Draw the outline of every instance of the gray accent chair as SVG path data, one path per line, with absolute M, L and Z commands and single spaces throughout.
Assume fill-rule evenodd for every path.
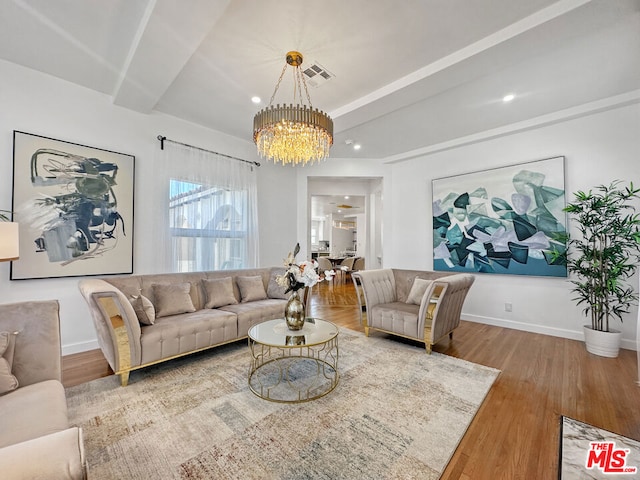
M 462 307 L 467 294 L 475 279 L 472 274 L 452 274 L 441 272 L 395 269 L 378 269 L 353 272 L 352 277 L 356 290 L 361 316 L 361 321 L 367 336 L 374 330 L 419 341 L 425 343 L 427 353 L 431 353 L 432 346 L 447 336 L 452 340 L 454 331 L 459 325 Z M 423 284 L 428 284 L 424 293 L 414 302 L 410 301 L 410 294 L 416 278 L 426 280 Z
M 81 428 L 69 427 L 65 391 L 61 381 L 61 351 L 58 301 L 51 300 L 0 305 L 0 332 L 17 332 L 10 372 L 18 379 L 18 388 L 0 396 L 0 477 L 5 480 L 22 479 L 86 479 L 87 475 Z

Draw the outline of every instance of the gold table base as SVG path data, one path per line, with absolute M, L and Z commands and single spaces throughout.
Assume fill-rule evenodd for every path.
M 309 345 L 303 344 L 305 338 L 292 331 L 282 346 L 265 345 L 250 337 L 248 341 L 252 359 L 249 370 L 248 383 L 251 391 L 259 397 L 270 401 L 288 403 L 299 403 L 317 399 L 331 392 L 337 385 L 339 380 L 338 365 L 339 352 L 337 334 L 325 341 Z

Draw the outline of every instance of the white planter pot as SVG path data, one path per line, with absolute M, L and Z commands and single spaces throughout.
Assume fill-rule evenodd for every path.
M 587 351 L 593 354 L 605 357 L 616 358 L 618 355 L 620 347 L 622 334 L 621 331 L 611 330 L 607 332 L 595 330 L 586 325 L 583 328 L 584 331 L 585 341 Z

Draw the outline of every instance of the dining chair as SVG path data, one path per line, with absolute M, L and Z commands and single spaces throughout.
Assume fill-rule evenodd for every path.
M 365 258 L 363 257 L 357 257 L 354 262 L 353 269 L 354 272 L 357 271 L 365 270 Z
M 327 270 L 333 270 L 333 266 L 330 260 L 326 257 L 319 257 L 317 258 L 318 266 L 318 271 L 323 272 Z
M 340 272 L 341 281 L 345 281 L 351 274 L 353 270 L 354 264 L 356 257 L 347 257 L 336 267 L 336 271 Z

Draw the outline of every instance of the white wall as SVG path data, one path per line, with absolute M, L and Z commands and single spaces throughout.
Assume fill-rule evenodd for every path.
M 363 213 L 355 215 L 357 228 L 353 234 L 353 238 L 355 238 L 355 242 L 356 256 L 363 257 L 367 256 L 368 238 L 375 235 L 370 231 L 366 215 Z M 374 211 L 368 216 L 374 217 Z
M 392 211 L 393 215 L 384 217 L 390 223 L 384 227 L 384 265 L 401 268 L 432 269 L 431 192 L 431 179 L 557 156 L 565 156 L 567 199 L 571 201 L 573 192 L 619 179 L 640 184 L 640 105 L 635 104 L 540 128 L 453 149 L 399 163 L 393 165 L 389 189 L 384 191 L 384 209 Z M 478 275 L 464 308 L 464 318 L 481 322 L 571 338 L 582 339 L 581 326 L 586 323 L 579 308 L 571 301 L 570 284 L 566 279 L 541 278 L 482 274 Z M 623 347 L 635 348 L 636 312 L 635 308 L 623 324 Z M 513 304 L 513 312 L 505 312 L 505 302 Z
M 146 273 L 154 271 L 154 220 L 150 213 L 154 211 L 153 185 L 154 171 L 154 154 L 159 150 L 158 134 L 187 143 L 249 160 L 257 160 L 251 139 L 244 141 L 161 114 L 144 115 L 113 105 L 109 97 L 55 78 L 5 62 L 0 60 L 0 209 L 11 209 L 13 129 L 133 155 L 136 163 L 134 254 L 134 273 Z M 9 281 L 9 261 L 0 264 L 0 301 L 4 303 L 44 299 L 56 299 L 60 300 L 63 355 L 97 347 L 95 333 L 88 309 L 77 289 L 78 278 Z M 296 227 L 296 170 L 280 168 L 263 162 L 258 172 L 258 187 L 261 265 L 280 264 L 284 255 L 277 243 L 289 244 L 295 241 Z
M 337 256 L 342 255 L 344 251 L 352 249 L 353 243 L 353 229 L 344 229 L 333 227 L 332 230 L 330 248 L 332 255 Z
M 298 187 L 296 179 L 296 169 L 289 166 L 275 165 L 269 161 L 260 160 L 261 164 L 258 179 L 259 213 L 259 232 L 260 266 L 281 266 L 288 253 L 295 247 L 297 239 L 297 209 Z M 251 144 L 252 149 L 256 148 Z

